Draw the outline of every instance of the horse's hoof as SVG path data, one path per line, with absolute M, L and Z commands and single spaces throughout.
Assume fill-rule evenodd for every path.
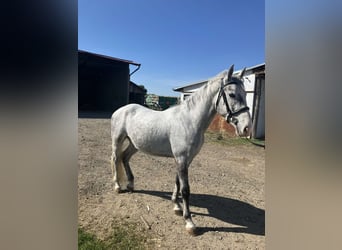
M 130 194 L 131 193 L 134 191 L 134 187 L 130 186 L 127 186 L 127 190 Z
M 190 235 L 195 236 L 196 236 L 198 232 L 197 233 L 197 229 L 195 225 L 191 220 L 192 219 L 188 219 L 186 222 L 186 227 L 185 225 L 186 230 Z
M 192 227 L 190 228 L 186 228 L 186 230 L 188 233 L 189 234 L 192 236 L 197 236 L 198 235 L 198 231 L 196 227 Z
M 173 210 L 176 215 L 181 216 L 183 215 L 182 207 L 177 203 L 175 203 L 174 206 Z
M 179 216 L 182 216 L 183 215 L 183 211 L 180 209 L 174 209 L 174 213 Z
M 122 193 L 123 192 L 120 187 L 115 187 L 115 189 L 114 189 L 117 194 Z

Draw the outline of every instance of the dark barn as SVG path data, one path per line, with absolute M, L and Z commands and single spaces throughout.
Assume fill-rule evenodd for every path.
M 144 86 L 140 86 L 131 81 L 130 80 L 129 91 L 129 103 L 135 103 L 139 104 L 144 105 L 145 100 L 145 96 L 147 93 L 147 91 Z
M 78 53 L 78 109 L 79 113 L 100 113 L 109 115 L 122 106 L 127 105 L 130 101 L 130 96 L 137 96 L 130 93 L 130 89 L 135 90 L 133 89 L 142 88 L 136 85 L 132 88 L 131 87 L 130 76 L 139 69 L 140 64 L 132 61 L 106 56 L 79 50 Z M 138 66 L 131 74 L 130 72 L 130 65 Z M 135 99 L 133 102 L 137 102 Z

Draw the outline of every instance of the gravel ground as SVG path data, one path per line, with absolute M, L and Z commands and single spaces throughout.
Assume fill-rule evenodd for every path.
M 89 231 L 96 234 L 100 239 L 106 238 L 111 232 L 113 223 L 132 222 L 137 225 L 137 230 L 144 232 L 148 235 L 149 242 L 154 248 L 171 249 L 265 249 L 265 198 L 264 194 L 265 180 L 265 152 L 263 148 L 250 145 L 237 145 L 231 146 L 208 141 L 204 144 L 200 152 L 195 158 L 189 170 L 189 179 L 191 191 L 190 202 L 190 209 L 193 214 L 193 220 L 198 228 L 199 235 L 195 237 L 187 234 L 183 218 L 174 214 L 172 209 L 171 194 L 174 186 L 175 172 L 175 164 L 173 159 L 151 156 L 138 152 L 131 160 L 131 165 L 135 178 L 135 192 L 118 194 L 114 193 L 110 163 L 111 148 L 110 131 L 110 119 L 79 119 L 79 173 L 78 177 L 79 225 Z M 147 230 L 144 220 L 152 227 Z

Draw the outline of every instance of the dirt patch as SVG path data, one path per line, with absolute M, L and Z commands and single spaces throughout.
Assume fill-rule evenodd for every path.
M 220 143 L 206 142 L 199 153 L 195 158 L 189 170 L 189 179 L 191 191 L 190 202 L 190 209 L 193 214 L 193 221 L 199 228 L 199 235 L 195 237 L 188 235 L 185 230 L 185 224 L 183 218 L 174 214 L 172 209 L 171 194 L 174 186 L 175 174 L 175 164 L 173 159 L 151 156 L 139 152 L 132 157 L 131 165 L 135 178 L 135 193 L 128 193 L 116 194 L 113 189 L 110 162 L 111 149 L 110 130 L 110 119 L 79 119 L 79 174 L 78 178 L 79 218 L 79 225 L 89 231 L 96 234 L 100 239 L 104 239 L 111 233 L 112 225 L 121 221 L 137 223 L 139 231 L 147 231 L 151 242 L 157 247 L 171 249 L 265 249 L 265 202 L 264 195 L 265 173 L 265 152 L 263 148 L 250 145 L 224 145 Z M 149 224 L 152 229 L 146 229 L 145 221 Z

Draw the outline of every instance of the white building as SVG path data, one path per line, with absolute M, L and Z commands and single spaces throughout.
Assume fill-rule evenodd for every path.
M 247 68 L 243 78 L 243 80 L 247 94 L 247 104 L 250 108 L 250 112 L 252 117 L 253 125 L 252 134 L 252 138 L 258 138 L 262 139 L 265 138 L 265 63 L 257 65 Z M 205 80 L 197 82 L 191 84 L 173 89 L 173 90 L 181 93 L 180 100 L 183 101 L 189 96 L 200 88 L 205 84 L 207 84 L 208 80 Z M 239 74 L 242 69 L 233 72 L 233 74 Z

